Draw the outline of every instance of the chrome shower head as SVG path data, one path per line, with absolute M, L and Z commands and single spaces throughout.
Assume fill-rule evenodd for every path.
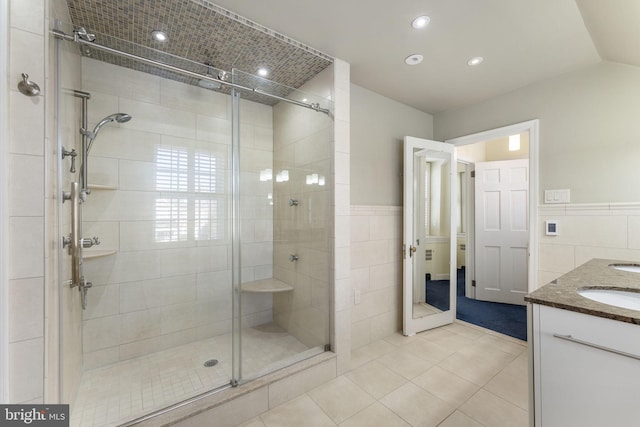
M 93 131 L 94 134 L 97 134 L 99 130 L 104 124 L 115 121 L 119 123 L 123 123 L 129 121 L 132 117 L 128 114 L 122 113 L 117 113 L 110 115 L 101 120 L 96 126 Z
M 89 143 L 87 148 L 87 152 L 89 151 L 93 142 L 101 128 L 105 124 L 113 122 L 122 123 L 128 122 L 132 117 L 131 115 L 124 113 L 115 113 L 104 118 L 96 125 L 92 132 L 87 132 L 86 129 L 83 133 L 89 137 Z
M 203 88 L 214 90 L 220 89 L 221 85 L 219 82 L 211 81 L 213 80 L 204 79 L 200 79 L 197 83 L 197 85 Z M 215 77 L 212 72 L 212 66 L 210 63 L 206 62 L 203 64 L 207 66 L 206 76 L 209 77 L 215 78 Z

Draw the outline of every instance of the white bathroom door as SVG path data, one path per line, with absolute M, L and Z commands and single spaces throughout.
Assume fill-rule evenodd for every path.
M 524 297 L 528 291 L 528 260 L 529 226 L 528 215 L 529 163 L 527 159 L 475 163 L 475 210 L 476 298 L 480 300 L 524 305 Z

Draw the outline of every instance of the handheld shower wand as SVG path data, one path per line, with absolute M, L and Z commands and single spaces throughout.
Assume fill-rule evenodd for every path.
M 108 116 L 99 121 L 92 131 L 82 128 L 79 130 L 84 137 L 83 142 L 88 139 L 88 143 L 83 143 L 82 152 L 82 161 L 81 170 L 82 188 L 81 190 L 84 195 L 91 193 L 88 187 L 88 181 L 87 177 L 88 173 L 87 161 L 89 152 L 96 137 L 101 129 L 104 125 L 112 122 L 123 123 L 128 122 L 132 117 L 131 115 L 124 113 L 116 113 Z

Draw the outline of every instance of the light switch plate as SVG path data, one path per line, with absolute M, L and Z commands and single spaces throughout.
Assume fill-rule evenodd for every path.
M 547 204 L 570 203 L 570 189 L 559 189 L 555 190 L 544 190 L 544 202 Z

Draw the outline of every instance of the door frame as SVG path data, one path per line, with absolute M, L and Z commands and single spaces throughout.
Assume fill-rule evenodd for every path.
M 8 125 L 9 125 L 8 106 L 10 94 L 7 79 L 9 52 L 9 17 L 8 2 L 0 1 L 0 77 L 0 93 L 7 94 L 0 101 L 0 235 L 7 236 L 8 228 L 8 180 L 7 175 L 8 167 L 8 152 L 7 148 L 9 144 Z M 8 376 L 9 372 L 8 363 L 8 357 L 9 340 L 8 335 L 8 301 L 7 238 L 3 238 L 0 242 L 0 402 L 8 402 Z
M 529 194 L 528 199 L 529 205 L 528 209 L 529 213 L 529 234 L 528 291 L 531 292 L 536 289 L 537 285 L 538 265 L 538 230 L 537 212 L 539 185 L 538 181 L 539 171 L 538 153 L 539 141 L 539 118 L 527 121 L 518 123 L 477 133 L 445 140 L 446 143 L 450 143 L 457 147 L 486 141 L 500 138 L 519 133 L 529 132 Z M 471 249 L 467 243 L 466 250 Z M 473 252 L 473 259 L 475 259 L 475 252 Z M 472 251 L 476 251 L 472 247 Z
M 465 175 L 466 195 L 465 200 L 466 214 L 466 226 L 463 233 L 465 237 L 465 296 L 471 299 L 475 299 L 475 287 L 472 286 L 472 281 L 475 280 L 475 217 L 475 193 L 474 182 L 471 173 L 475 171 L 475 163 L 473 160 L 457 157 L 457 163 L 461 163 L 465 165 Z

